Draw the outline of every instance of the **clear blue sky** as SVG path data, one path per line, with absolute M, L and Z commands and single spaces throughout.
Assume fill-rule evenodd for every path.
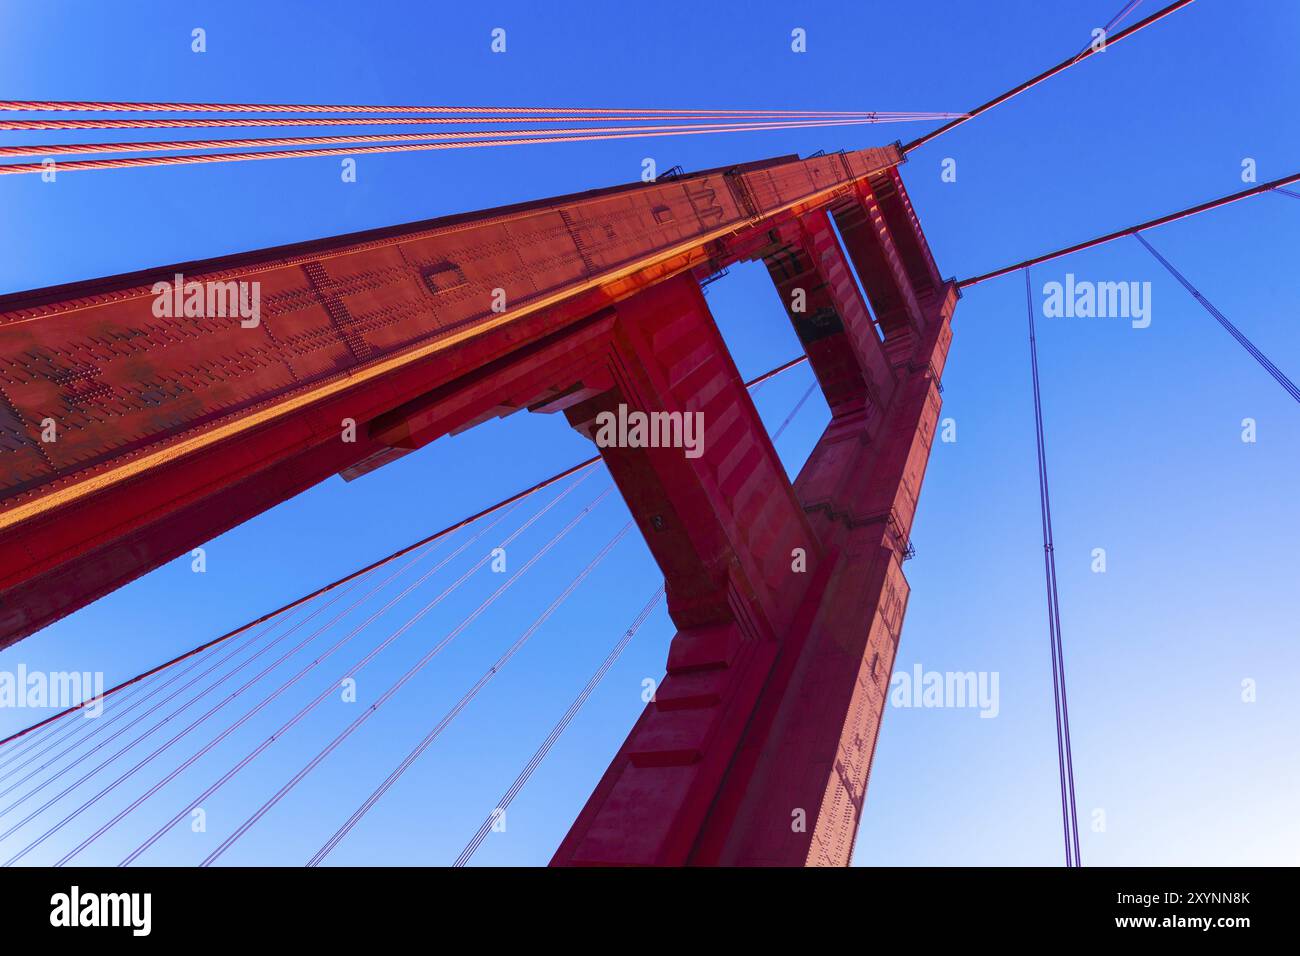
M 1141 331 L 1117 319 L 1042 319 L 1038 328 L 1085 864 L 1293 863 L 1300 857 L 1296 555 L 1300 410 L 1132 239 L 1035 269 L 1034 280 L 1151 281 L 1154 321 Z M 616 9 L 614 4 L 243 3 L 21 4 L 0 9 L 0 86 L 6 98 L 920 110 L 964 110 L 1075 51 L 1123 5 L 1120 0 L 872 3 Z M 943 413 L 957 422 L 957 442 L 935 445 L 906 573 L 913 589 L 897 669 L 997 671 L 1002 699 L 996 720 L 956 710 L 887 710 L 856 854 L 857 864 L 1056 864 L 1061 856 L 1022 277 L 1013 276 L 969 290 L 958 308 Z M 1200 3 L 914 154 L 902 173 L 943 274 L 966 276 L 1239 188 L 1242 158 L 1256 159 L 1261 182 L 1292 171 L 1300 160 L 1300 126 L 1285 119 L 1296 94 L 1300 7 L 1284 0 Z M 361 157 L 357 184 L 340 183 L 337 158 L 64 175 L 52 186 L 34 177 L 0 177 L 0 293 L 633 181 L 644 157 L 692 170 L 758 157 L 906 140 L 928 127 L 907 125 Z M 447 439 L 351 485 L 335 478 L 208 544 L 206 575 L 180 559 L 0 655 L 0 668 L 102 669 L 112 684 L 590 454 L 559 417 L 519 416 Z M 330 863 L 449 863 L 658 583 L 647 549 L 631 535 L 330 857 Z M 224 857 L 223 862 L 301 864 L 627 518 L 614 495 Z M 1300 376 L 1299 199 L 1266 196 L 1153 232 L 1149 238 L 1293 378 Z M 487 864 L 543 864 L 642 707 L 642 679 L 661 676 L 671 623 L 658 611 L 474 859 Z M 207 804 L 207 833 L 177 827 L 142 862 L 195 864 L 359 711 L 332 699 Z M 370 646 L 358 639 L 262 718 L 243 728 L 83 854 L 78 862 L 113 864 Z M 744 374 L 755 374 L 796 353 L 796 342 L 762 266 L 746 266 L 710 288 L 709 302 Z M 484 571 L 359 676 L 362 707 L 501 582 Z M 176 764 L 166 755 L 23 861 L 49 864 Z M 599 471 L 509 549 L 517 567 L 609 480 Z M 5 859 L 114 777 L 105 770 L 0 844 Z M 827 421 L 820 399 L 807 405 L 778 444 L 793 473 Z M 811 381 L 803 368 L 768 385 L 755 399 L 773 428 Z M 383 619 L 393 628 L 464 571 L 493 533 Z M 0 831 L 94 765 L 87 763 L 0 820 Z M 206 740 L 238 714 L 222 710 L 189 739 Z M 0 733 L 30 723 L 31 711 L 1 711 Z M 301 654 L 251 690 L 268 689 L 310 658 Z M 507 29 L 508 53 L 489 53 L 491 28 Z M 208 53 L 189 52 L 194 26 L 207 29 Z M 808 53 L 790 52 L 792 28 L 807 29 Z M 957 182 L 940 182 L 942 159 L 957 160 Z M 1096 547 L 1107 549 L 1107 573 L 1089 571 Z M 1245 417 L 1257 420 L 1258 442 L 1240 441 Z M 1257 702 L 1241 702 L 1242 679 L 1257 681 Z M 178 727 L 210 706 L 210 696 L 168 726 Z M 144 757 L 171 729 L 127 754 Z M 1090 829 L 1094 809 L 1105 810 L 1105 832 Z

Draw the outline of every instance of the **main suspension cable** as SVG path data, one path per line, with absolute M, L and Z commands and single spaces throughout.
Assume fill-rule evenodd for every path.
M 0 156 L 51 156 L 90 153 L 163 151 L 185 149 L 261 148 L 280 146 L 398 142 L 455 142 L 465 140 L 488 139 L 502 135 L 500 130 L 446 131 L 434 133 L 411 133 L 262 137 L 238 139 L 190 140 L 64 144 L 29 144 L 0 147 Z M 783 122 L 750 124 L 685 124 L 669 126 L 622 126 L 527 130 L 516 131 L 520 137 L 544 137 L 578 135 L 602 136 L 621 133 L 642 134 L 665 131 L 720 132 L 797 128 Z M 817 126 L 860 125 L 861 120 L 834 120 Z
M 11 119 L 0 117 L 0 130 L 22 131 L 149 129 L 252 128 L 354 126 L 522 124 L 594 122 L 661 122 L 675 117 L 633 114 L 614 116 L 588 115 L 476 116 L 394 116 L 338 117 L 315 116 L 308 118 L 284 116 L 252 117 L 162 118 L 152 116 L 123 119 L 69 119 L 65 118 Z M 897 122 L 952 119 L 965 115 L 960 113 L 925 111 L 874 111 L 857 118 L 883 124 Z M 820 118 L 805 114 L 784 115 L 764 113 L 742 118 L 744 122 Z M 715 112 L 680 117 L 681 120 L 713 120 L 738 121 L 737 117 Z
M 629 139 L 760 131 L 769 130 L 770 126 L 747 124 L 707 130 L 674 129 L 660 132 L 635 132 L 593 135 L 555 135 L 467 141 L 400 143 L 369 146 L 307 148 L 226 153 L 189 153 L 167 156 L 147 156 L 78 160 L 55 163 L 59 172 L 104 170 L 150 166 L 232 162 L 434 150 L 443 150 L 583 142 L 599 142 Z M 794 122 L 780 125 L 780 129 L 824 128 L 831 126 L 872 124 L 873 119 Z M 26 174 L 47 172 L 49 167 L 45 162 L 0 164 L 0 175 Z
M 436 106 L 284 104 L 259 104 L 81 101 L 14 101 L 0 101 L 0 111 L 41 112 L 67 111 L 86 112 L 171 112 L 318 113 L 341 112 L 380 114 L 421 113 L 462 116 L 467 114 L 504 115 L 577 115 L 622 116 L 630 114 L 691 117 L 703 114 L 742 117 L 761 115 L 839 117 L 875 116 L 875 111 L 835 111 L 813 110 L 634 108 Z
M 978 116 L 1002 104 L 1054 76 L 1100 52 L 1096 47 L 1090 44 L 1085 50 L 971 110 L 966 114 L 903 146 L 904 153 L 910 152 Z M 1106 49 L 1118 43 L 1190 4 L 1194 0 L 1177 0 L 1143 20 L 1129 27 L 1107 40 Z
M 957 286 L 963 289 L 1045 262 L 1091 248 L 1159 226 L 1186 218 L 1264 193 L 1276 190 L 1283 186 L 1300 181 L 1300 171 L 1266 183 L 1214 199 L 1088 240 L 957 282 Z

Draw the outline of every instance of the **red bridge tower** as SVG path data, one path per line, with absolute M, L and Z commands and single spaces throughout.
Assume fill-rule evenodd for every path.
M 554 857 L 554 864 L 725 864 L 846 865 L 850 859 L 909 591 L 901 568 L 936 425 L 956 287 L 939 276 L 898 174 L 902 151 L 889 147 L 799 159 L 785 157 L 639 184 L 0 297 L 0 646 L 7 645 L 336 472 L 353 479 L 445 434 L 512 411 L 563 412 L 572 426 L 587 433 L 604 409 L 702 413 L 707 438 L 698 459 L 671 448 L 601 448 L 601 453 L 665 576 L 669 611 L 676 625 L 665 678 Z M 831 409 L 831 422 L 796 480 L 790 483 L 700 293 L 699 282 L 734 262 L 764 261 Z M 154 286 L 179 274 L 196 282 L 260 282 L 262 317 L 254 328 L 231 319 L 154 315 Z M 340 441 L 342 420 L 357 422 L 357 441 Z M 59 440 L 42 440 L 52 419 Z

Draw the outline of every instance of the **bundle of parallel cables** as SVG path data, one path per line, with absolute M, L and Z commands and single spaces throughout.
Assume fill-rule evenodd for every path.
M 77 143 L 51 142 L 0 146 L 0 158 L 32 157 L 36 160 L 0 163 L 0 174 L 129 168 L 133 167 L 504 146 L 844 126 L 956 119 L 961 113 L 791 110 L 488 107 L 273 104 L 232 104 L 50 101 L 0 101 L 0 131 L 129 130 L 294 129 L 294 134 L 226 139 L 179 139 Z M 343 133 L 326 131 L 338 127 L 364 127 L 366 131 Z M 405 132 L 379 132 L 384 127 L 415 127 Z M 113 154 L 103 158 L 66 158 L 89 154 Z M 102 113 L 124 114 L 104 119 Z

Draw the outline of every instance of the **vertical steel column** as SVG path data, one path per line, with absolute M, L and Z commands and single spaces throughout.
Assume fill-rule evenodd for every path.
M 804 586 L 803 576 L 790 574 L 790 554 L 796 547 L 810 550 L 810 565 L 820 567 L 819 550 L 804 514 L 694 279 L 681 275 L 618 304 L 610 364 L 616 384 L 608 392 L 565 411 L 575 428 L 596 435 L 601 413 L 701 414 L 704 440 L 696 458 L 683 449 L 608 445 L 599 449 L 665 575 L 669 610 L 679 630 L 670 647 L 666 676 L 555 855 L 553 865 L 679 865 L 687 863 L 769 673 L 782 635 L 789 629 Z
M 671 646 L 667 676 L 554 857 L 553 865 L 848 864 L 908 594 L 901 567 L 939 412 L 939 379 L 947 353 L 956 288 L 905 269 L 899 256 L 869 277 L 870 287 L 903 280 L 913 311 L 904 334 L 881 340 L 824 211 L 818 210 L 775 228 L 765 260 L 832 408 L 832 421 L 791 489 L 694 283 L 674 280 L 618 305 L 614 336 L 615 389 L 568 411 L 571 424 L 591 434 L 597 415 L 623 405 L 650 411 L 706 410 L 706 452 L 693 462 L 676 450 L 601 448 L 667 580 L 670 609 L 680 629 Z M 913 241 L 908 257 L 929 253 Z

